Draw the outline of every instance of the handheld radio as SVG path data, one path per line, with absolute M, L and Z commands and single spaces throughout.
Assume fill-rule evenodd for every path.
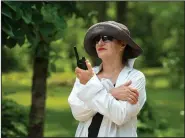
M 74 49 L 77 62 L 77 66 L 82 69 L 87 70 L 86 62 L 84 61 L 86 61 L 85 57 L 82 57 L 82 59 L 79 59 L 79 58 L 76 46 L 74 46 Z

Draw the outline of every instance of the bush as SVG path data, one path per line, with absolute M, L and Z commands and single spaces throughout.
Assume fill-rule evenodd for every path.
M 146 102 L 138 117 L 138 132 L 139 134 L 144 133 L 148 133 L 152 135 L 153 133 L 155 136 L 156 132 L 160 132 L 166 129 L 167 129 L 167 124 L 166 120 L 162 119 L 161 120 L 157 119 L 157 117 L 156 113 L 153 109 L 148 102 Z
M 11 100 L 7 99 L 2 99 L 2 128 L 1 133 L 2 137 L 9 137 L 22 136 L 26 136 L 27 134 L 27 125 L 28 127 L 27 119 L 26 117 L 28 116 L 26 111 L 23 106 L 22 106 Z
M 1 54 L 2 60 L 2 71 L 3 73 L 7 73 L 13 71 L 27 71 L 31 64 L 29 62 L 28 52 L 27 47 L 22 48 L 22 47 L 17 46 L 12 49 L 10 49 L 4 46 L 3 48 L 2 46 L 2 56 Z

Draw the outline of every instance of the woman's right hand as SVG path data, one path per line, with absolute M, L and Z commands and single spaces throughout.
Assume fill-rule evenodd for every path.
M 111 89 L 111 92 L 112 96 L 118 100 L 127 101 L 132 104 L 136 104 L 138 102 L 139 92 L 138 93 L 137 89 L 130 87 L 128 86 L 133 82 L 129 81 L 124 84 L 116 88 Z

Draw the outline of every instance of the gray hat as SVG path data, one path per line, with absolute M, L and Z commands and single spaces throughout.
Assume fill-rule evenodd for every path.
M 111 36 L 118 40 L 122 40 L 126 41 L 127 45 L 127 53 L 126 53 L 128 58 L 135 58 L 139 56 L 143 51 L 132 39 L 130 36 L 130 33 L 127 27 L 124 25 L 120 23 L 118 23 L 114 21 L 104 21 L 106 22 L 102 22 L 95 24 L 88 29 L 84 39 L 84 47 L 87 53 L 91 56 L 98 57 L 97 54 L 95 47 L 96 44 L 95 43 L 94 38 L 99 35 L 104 35 Z

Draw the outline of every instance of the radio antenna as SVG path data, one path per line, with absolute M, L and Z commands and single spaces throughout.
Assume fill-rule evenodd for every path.
M 77 60 L 78 62 L 79 60 L 79 56 L 78 55 L 76 46 L 74 46 L 75 55 Z

